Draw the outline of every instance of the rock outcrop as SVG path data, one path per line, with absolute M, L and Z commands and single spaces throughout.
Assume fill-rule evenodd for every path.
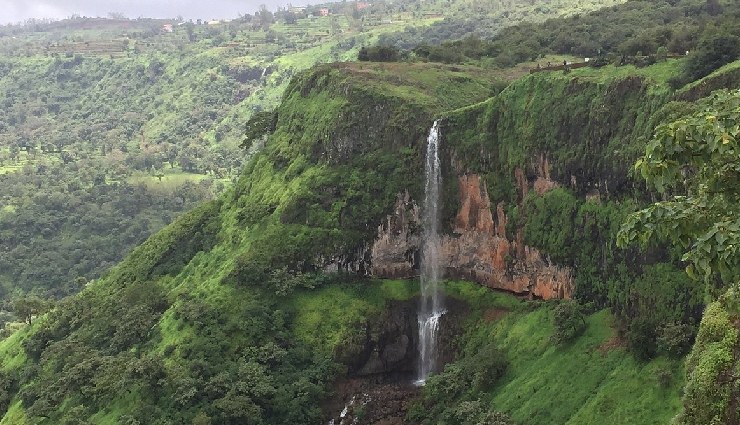
M 399 302 L 389 304 L 387 310 L 380 316 L 366 324 L 364 338 L 361 338 L 355 346 L 343 347 L 345 360 L 349 367 L 349 374 L 357 376 L 362 376 L 398 372 L 411 372 L 415 370 L 417 354 L 416 302 Z
M 388 302 L 384 311 L 356 327 L 361 330 L 344 340 L 335 353 L 337 360 L 346 366 L 349 376 L 358 377 L 391 374 L 412 374 L 416 372 L 418 359 L 418 308 L 419 298 L 406 301 L 396 301 Z M 462 330 L 461 324 L 470 311 L 469 306 L 463 302 L 452 298 L 446 301 L 446 312 L 442 317 L 440 323 L 438 353 L 439 365 L 443 365 L 453 360 L 457 352 L 456 342 Z
M 574 286 L 572 269 L 552 264 L 542 252 L 524 244 L 521 229 L 511 241 L 506 234 L 507 217 L 502 202 L 492 208 L 485 184 L 477 174 L 465 174 L 458 177 L 460 207 L 454 220 L 452 233 L 442 238 L 442 260 L 447 277 L 468 279 L 492 288 L 543 299 L 572 298 Z M 378 235 L 371 249 L 372 263 L 371 274 L 378 277 L 389 278 L 409 277 L 417 274 L 421 232 L 418 207 L 405 192 L 398 197 L 393 214 L 378 228 Z M 537 179 L 533 189 L 543 193 L 557 185 L 549 179 L 547 160 L 542 160 L 542 176 Z M 522 175 L 520 190 L 527 191 L 526 178 Z
M 421 244 L 421 229 L 420 208 L 410 197 L 408 191 L 398 195 L 393 211 L 379 227 L 377 237 L 373 243 L 371 250 L 371 262 L 370 275 L 385 278 L 410 278 L 418 275 L 419 261 L 419 248 Z

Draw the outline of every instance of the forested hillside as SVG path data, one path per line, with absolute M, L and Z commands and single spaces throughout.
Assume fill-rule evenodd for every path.
M 324 423 L 499 424 L 736 424 L 740 415 L 736 376 L 740 358 L 738 297 L 740 222 L 737 154 L 740 137 L 740 62 L 731 50 L 711 64 L 691 57 L 654 56 L 624 54 L 625 59 L 557 69 L 503 69 L 481 60 L 459 65 L 419 61 L 384 63 L 366 61 L 317 65 L 287 78 L 280 104 L 273 110 L 252 109 L 241 101 L 229 109 L 214 101 L 212 122 L 194 140 L 208 150 L 240 144 L 249 151 L 236 181 L 155 233 L 102 276 L 42 314 L 34 303 L 17 304 L 22 326 L 0 342 L 0 424 L 313 424 Z M 143 102 L 148 114 L 127 143 L 103 149 L 81 137 L 57 150 L 23 149 L 24 171 L 9 171 L 6 178 L 43 182 L 32 177 L 47 167 L 52 176 L 65 168 L 64 153 L 79 145 L 81 155 L 67 164 L 101 164 L 114 153 L 125 159 L 187 137 L 198 125 L 157 143 L 158 132 L 198 102 L 184 94 L 223 84 L 224 89 L 251 85 L 228 75 L 228 47 L 201 54 L 218 61 L 195 86 L 175 77 L 185 71 L 166 61 L 141 93 L 162 89 L 183 110 Z M 440 265 L 449 280 L 442 282 L 446 312 L 439 317 L 439 358 L 445 364 L 420 387 L 410 385 L 418 356 L 418 270 L 426 224 L 420 216 L 427 137 L 434 121 L 440 132 Z M 101 210 L 123 208 L 133 217 L 146 218 L 197 202 L 192 190 L 176 192 L 183 202 L 155 202 L 146 195 L 176 169 L 182 175 L 182 159 L 173 158 L 149 174 L 90 174 L 77 184 L 97 195 L 87 199 Z M 677 18 L 701 48 L 711 46 L 708 26 L 735 28 L 733 3 L 696 1 L 655 3 L 655 17 L 677 5 L 701 17 L 701 25 Z M 2 224 L 59 197 L 21 192 L 35 201 L 3 207 Z M 589 22 L 600 12 L 620 16 L 630 10 L 653 11 L 646 2 L 637 1 L 579 18 Z M 58 225 L 60 219 L 48 213 L 39 226 L 67 237 L 77 228 Z M 103 202 L 112 189 L 128 191 L 142 204 Z M 258 77 L 263 90 L 281 73 L 279 67 Z M 76 106 L 96 120 L 96 110 L 83 100 Z M 204 182 L 199 187 L 205 199 L 218 183 Z M 709 64 L 699 75 L 685 73 L 695 63 Z M 148 189 L 131 189 L 131 179 L 146 180 Z M 542 25 L 565 28 L 571 20 L 558 19 Z M 543 40 L 535 57 L 554 53 Z M 624 25 L 637 35 L 648 22 L 634 17 L 640 28 Z M 136 235 L 132 220 L 123 235 Z M 52 127 L 39 126 L 40 134 L 53 134 Z M 124 61 L 138 61 L 135 50 Z M 79 111 L 59 109 L 74 118 Z

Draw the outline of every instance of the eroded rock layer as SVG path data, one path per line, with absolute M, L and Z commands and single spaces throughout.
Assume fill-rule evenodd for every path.
M 465 174 L 458 177 L 460 207 L 454 220 L 452 234 L 444 235 L 442 243 L 442 262 L 448 278 L 462 278 L 475 281 L 488 287 L 544 299 L 571 298 L 574 290 L 573 274 L 570 268 L 552 264 L 540 251 L 523 243 L 520 229 L 511 241 L 506 234 L 507 217 L 502 202 L 493 208 L 485 185 L 477 174 Z M 417 274 L 417 261 L 421 235 L 419 208 L 407 193 L 399 195 L 393 212 L 378 229 L 378 234 L 371 250 L 372 261 L 371 274 L 377 277 L 388 278 L 410 277 Z M 539 184 L 536 190 L 542 190 L 545 185 L 538 179 Z

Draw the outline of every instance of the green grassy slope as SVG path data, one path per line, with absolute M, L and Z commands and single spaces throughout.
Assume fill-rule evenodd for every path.
M 614 318 L 608 311 L 602 310 L 586 316 L 586 328 L 582 335 L 571 341 L 559 344 L 554 341 L 553 311 L 557 303 L 531 303 L 462 282 L 447 282 L 445 290 L 449 297 L 465 300 L 473 306 L 462 337 L 460 365 L 492 343 L 507 364 L 505 372 L 492 386 L 477 390 L 474 385 L 466 387 L 453 399 L 435 399 L 436 389 L 425 389 L 420 406 L 427 406 L 427 412 L 439 412 L 421 421 L 426 424 L 468 423 L 460 412 L 465 403 L 478 401 L 487 407 L 508 414 L 515 424 L 667 424 L 680 408 L 680 389 L 683 384 L 682 361 L 663 357 L 647 362 L 636 361 L 616 332 Z M 454 388 L 456 378 L 451 376 L 441 383 L 442 388 Z M 442 408 L 433 405 L 434 401 L 444 404 Z
M 622 424 L 626 423 L 645 424 L 666 424 L 676 413 L 680 405 L 679 389 L 681 385 L 680 362 L 662 358 L 646 363 L 637 362 L 616 337 L 613 319 L 606 310 L 588 317 L 586 332 L 575 341 L 560 347 L 551 342 L 553 332 L 549 309 L 543 310 L 520 316 L 507 316 L 493 331 L 495 341 L 505 349 L 511 362 L 511 368 L 496 391 L 491 403 L 499 409 L 510 413 L 513 418 L 521 423 L 534 424 L 560 423 L 565 424 Z M 663 387 L 658 379 L 658 373 L 667 370 L 673 378 L 669 386 Z

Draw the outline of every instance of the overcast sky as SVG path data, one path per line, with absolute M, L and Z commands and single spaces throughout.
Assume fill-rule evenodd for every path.
M 144 17 L 165 18 L 174 18 L 180 15 L 187 19 L 195 19 L 234 18 L 240 14 L 253 13 L 263 4 L 273 11 L 277 6 L 284 6 L 290 3 L 294 5 L 304 5 L 311 2 L 304 0 L 125 0 L 0 0 L 0 24 L 15 23 L 31 18 L 47 18 L 62 19 L 75 14 L 94 17 L 98 16 L 105 17 L 110 12 L 119 12 L 130 18 Z M 316 0 L 314 4 L 324 2 Z

